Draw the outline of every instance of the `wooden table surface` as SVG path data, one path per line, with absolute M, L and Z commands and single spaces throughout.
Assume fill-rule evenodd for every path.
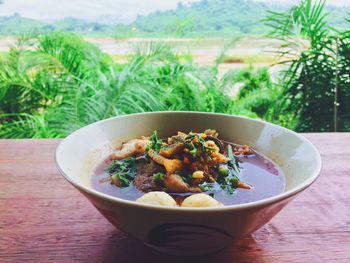
M 305 134 L 316 146 L 321 153 L 323 161 L 322 176 L 308 189 L 293 201 L 266 225 L 252 235 L 235 243 L 230 247 L 216 254 L 197 258 L 180 258 L 164 255 L 150 249 L 121 233 L 105 220 L 93 206 L 59 174 L 54 162 L 54 151 L 60 140 L 0 140 L 0 262 L 76 262 L 80 261 L 91 262 L 203 262 L 350 262 L 350 133 L 327 134 Z

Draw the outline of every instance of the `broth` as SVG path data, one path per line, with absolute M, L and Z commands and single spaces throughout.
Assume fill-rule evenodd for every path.
M 285 178 L 283 173 L 279 167 L 271 160 L 263 155 L 255 151 L 255 155 L 247 157 L 237 157 L 241 171 L 238 178 L 253 186 L 251 190 L 237 188 L 232 195 L 223 190 L 221 190 L 211 194 L 215 199 L 225 205 L 232 205 L 252 202 L 268 198 L 279 194 L 283 192 L 285 188 Z M 101 179 L 108 177 L 109 175 L 105 169 L 111 161 L 109 158 L 99 164 L 93 172 L 91 179 L 92 188 L 100 192 L 123 199 L 133 201 L 145 194 L 137 189 L 132 182 L 128 187 L 120 188 L 108 182 L 101 183 Z M 169 194 L 174 198 L 179 205 L 184 198 L 194 193 Z

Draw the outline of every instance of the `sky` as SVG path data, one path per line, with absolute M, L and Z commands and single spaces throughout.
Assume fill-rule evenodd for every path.
M 3 0 L 3 4 L 0 7 L 0 16 L 6 16 L 18 13 L 25 17 L 46 21 L 52 21 L 67 17 L 72 17 L 94 21 L 101 21 L 101 16 L 112 17 L 117 21 L 114 22 L 129 22 L 136 18 L 137 14 L 147 14 L 156 10 L 164 10 L 176 8 L 178 2 L 187 3 L 194 2 L 200 0 L 117 0 Z
M 0 16 L 8 16 L 18 12 L 22 16 L 39 20 L 51 22 L 66 17 L 72 17 L 92 21 L 119 23 L 127 23 L 132 21 L 136 18 L 138 14 L 146 14 L 158 10 L 174 9 L 179 1 L 186 4 L 201 0 L 2 0 L 4 4 L 0 4 Z M 331 3 L 335 5 L 343 5 L 350 6 L 350 0 L 328 0 L 328 3 Z M 255 1 L 268 2 L 282 2 L 289 3 L 294 2 L 297 0 L 257 0 Z

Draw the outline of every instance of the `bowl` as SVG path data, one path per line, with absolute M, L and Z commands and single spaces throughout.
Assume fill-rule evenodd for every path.
M 120 230 L 141 241 L 148 246 L 165 253 L 177 255 L 195 255 L 206 254 L 217 251 L 229 245 L 234 241 L 250 234 L 265 224 L 298 194 L 311 185 L 319 176 L 321 169 L 321 160 L 320 155 L 314 146 L 302 136 L 292 131 L 276 125 L 262 121 L 243 117 L 222 114 L 191 112 L 154 112 L 128 115 L 107 119 L 86 126 L 74 132 L 62 141 L 55 152 L 56 164 L 63 176 L 88 199 L 107 220 Z M 277 163 L 285 174 L 286 180 L 286 188 L 283 193 L 266 199 L 244 204 L 212 208 L 190 208 L 166 207 L 142 204 L 107 195 L 91 188 L 90 178 L 94 167 L 109 155 L 123 141 L 150 134 L 156 129 L 161 138 L 167 137 L 179 131 L 202 131 L 209 128 L 219 131 L 220 138 L 237 143 L 250 145 Z

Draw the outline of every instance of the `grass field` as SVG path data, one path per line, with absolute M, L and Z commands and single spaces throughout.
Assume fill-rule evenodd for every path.
M 244 64 L 270 64 L 274 63 L 275 59 L 273 54 L 265 54 L 261 53 L 263 54 L 244 54 L 228 55 L 224 56 L 223 61 L 223 63 L 227 63 Z
M 162 42 L 167 43 L 175 52 L 185 59 L 189 59 L 199 64 L 210 65 L 214 63 L 221 53 L 225 53 L 221 61 L 224 64 L 229 68 L 231 63 L 233 68 L 243 66 L 247 64 L 268 65 L 273 62 L 274 56 L 272 53 L 278 46 L 276 40 L 260 37 L 245 37 L 240 39 L 232 38 L 113 38 L 103 37 L 95 38 L 87 37 L 86 41 L 93 43 L 97 46 L 104 52 L 111 55 L 116 62 L 120 63 L 124 63 L 127 57 L 132 51 L 134 47 L 141 43 Z M 15 38 L 0 38 L 0 57 L 15 43 Z

